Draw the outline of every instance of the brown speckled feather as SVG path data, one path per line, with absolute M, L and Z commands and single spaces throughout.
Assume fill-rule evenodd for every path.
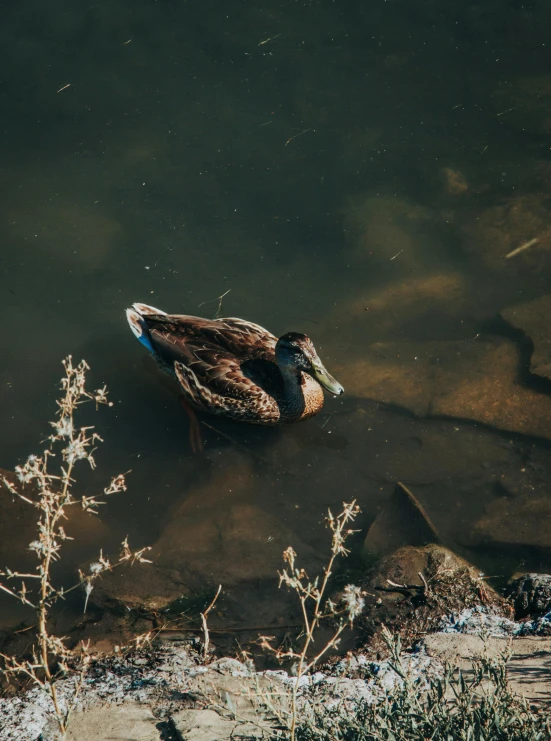
M 280 373 L 275 361 L 275 346 L 278 339 L 260 326 L 235 318 L 211 320 L 183 315 L 149 315 L 144 317 L 157 355 L 166 369 L 174 372 L 179 381 L 186 396 L 198 407 L 210 412 L 262 424 L 277 424 L 281 419 L 281 410 L 275 396 L 283 387 Z

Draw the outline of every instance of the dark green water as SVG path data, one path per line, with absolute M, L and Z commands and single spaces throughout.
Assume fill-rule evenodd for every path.
M 278 334 L 291 330 L 309 333 L 330 370 L 347 378 L 375 341 L 422 343 L 470 339 L 486 330 L 501 308 L 551 292 L 547 241 L 513 265 L 484 252 L 485 236 L 471 237 L 483 214 L 517 197 L 526 198 L 526 238 L 533 237 L 532 211 L 544 222 L 550 196 L 551 78 L 542 79 L 551 62 L 548 38 L 551 11 L 545 3 L 441 0 L 235 2 L 146 0 L 83 3 L 30 1 L 0 5 L 0 227 L 3 335 L 0 371 L 0 466 L 10 469 L 37 448 L 53 412 L 62 358 L 70 353 L 92 365 L 91 383 L 108 385 L 116 410 L 102 411 L 95 421 L 106 442 L 98 456 L 98 479 L 131 468 L 130 491 L 103 510 L 102 544 L 111 549 L 126 533 L 137 546 L 157 541 L 173 509 L 211 482 L 227 507 L 242 476 L 249 477 L 244 499 L 279 519 L 308 545 L 322 546 L 325 508 L 355 496 L 362 507 L 364 532 L 398 478 L 410 483 L 442 532 L 484 567 L 506 574 L 526 561 L 533 568 L 550 566 L 546 553 L 523 548 L 504 556 L 471 539 L 472 528 L 496 497 L 495 484 L 503 470 L 518 470 L 533 455 L 538 462 L 538 497 L 547 496 L 546 443 L 464 422 L 414 419 L 409 412 L 383 406 L 353 383 L 354 394 L 328 401 L 323 414 L 302 426 L 276 431 L 213 422 L 227 437 L 205 427 L 205 454 L 194 457 L 188 447 L 187 422 L 177 402 L 142 364 L 144 353 L 127 328 L 123 310 L 134 301 L 148 302 L 169 312 L 213 315 L 224 292 L 222 314 L 250 319 Z M 523 242 L 522 218 L 513 245 Z M 82 479 L 88 492 L 96 479 Z

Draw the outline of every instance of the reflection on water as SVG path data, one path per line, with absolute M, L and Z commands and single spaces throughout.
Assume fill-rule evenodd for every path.
M 101 544 L 112 549 L 127 533 L 135 546 L 154 543 L 167 594 L 198 590 L 200 583 L 252 581 L 277 568 L 282 546 L 293 541 L 311 560 L 327 544 L 322 525 L 325 510 L 355 496 L 362 507 L 364 532 L 398 478 L 411 486 L 442 532 L 478 565 L 506 575 L 519 566 L 550 568 L 551 543 L 539 525 L 548 500 L 547 430 L 548 387 L 528 374 L 529 349 L 497 314 L 509 307 L 551 293 L 550 164 L 551 78 L 541 75 L 550 62 L 545 32 L 551 11 L 537 3 L 413 2 L 315 1 L 253 4 L 117 2 L 82 7 L 66 2 L 5 7 L 0 39 L 8 64 L 0 100 L 2 131 L 1 231 L 4 327 L 1 390 L 0 467 L 11 468 L 34 449 L 52 414 L 61 357 L 70 353 L 91 363 L 93 382 L 109 386 L 117 411 L 100 413 L 96 421 L 107 442 L 97 459 L 104 476 L 131 468 L 130 491 L 102 510 Z M 146 301 L 170 312 L 214 314 L 222 293 L 224 314 L 249 318 L 276 333 L 305 331 L 349 394 L 327 401 L 323 413 L 305 425 L 273 431 L 205 419 L 206 454 L 192 456 L 182 409 L 148 366 L 122 314 L 132 301 Z M 506 254 L 532 240 L 536 241 L 513 259 Z M 74 552 L 70 569 L 87 555 Z

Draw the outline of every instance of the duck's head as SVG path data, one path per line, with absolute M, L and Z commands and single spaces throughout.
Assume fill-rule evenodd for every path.
M 305 334 L 290 332 L 280 337 L 276 345 L 275 352 L 277 364 L 282 370 L 295 371 L 301 371 L 309 374 L 323 387 L 334 395 L 344 394 L 344 388 L 328 373 L 320 359 L 310 338 Z

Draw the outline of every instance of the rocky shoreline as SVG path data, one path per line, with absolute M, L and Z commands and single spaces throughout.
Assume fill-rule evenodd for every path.
M 434 692 L 438 683 L 447 688 L 457 669 L 466 677 L 480 677 L 473 685 L 475 696 L 483 685 L 496 683 L 495 698 L 510 692 L 510 702 L 543 723 L 537 709 L 551 707 L 551 575 L 540 573 L 517 573 L 500 592 L 474 566 L 443 544 L 441 535 L 416 497 L 404 484 L 400 483 L 372 522 L 351 566 L 342 562 L 328 593 L 333 617 L 342 595 L 337 584 L 353 580 L 362 605 L 348 644 L 325 663 L 318 663 L 313 672 L 297 675 L 293 662 L 262 670 L 255 656 L 242 650 L 236 659 L 222 645 L 209 651 L 188 628 L 178 600 L 181 628 L 151 630 L 153 639 L 140 648 L 101 650 L 101 637 L 105 624 L 100 621 L 92 647 L 92 660 L 84 676 L 66 738 L 75 741 L 108 741 L 119 736 L 132 741 L 227 741 L 231 739 L 287 739 L 289 704 L 293 687 L 298 688 L 296 711 L 306 729 L 345 722 L 363 723 L 369 708 L 392 702 L 395 695 L 403 701 L 406 688 L 419 694 Z M 0 741 L 55 741 L 60 737 L 48 694 L 37 687 L 0 698 Z M 113 581 L 109 573 L 94 599 L 103 605 L 105 616 L 119 614 L 128 636 L 135 634 L 138 614 L 144 623 L 160 618 L 172 606 L 133 602 L 119 589 L 116 604 L 106 599 Z M 70 672 L 56 683 L 62 713 L 73 698 L 79 672 Z M 309 566 L 319 571 L 320 560 L 307 551 Z M 291 627 L 279 624 L 272 614 L 273 632 Z M 94 634 L 73 635 L 73 643 Z M 142 565 L 135 571 L 137 584 L 142 576 Z M 319 643 L 329 640 L 320 628 Z M 10 650 L 22 650 L 15 641 Z M 256 645 L 252 637 L 246 647 Z
M 143 649 L 96 659 L 86 679 L 67 737 L 73 741 L 104 741 L 120 737 L 130 741 L 155 741 L 159 739 L 184 739 L 188 741 L 223 741 L 231 739 L 277 739 L 278 722 L 267 706 L 266 698 L 284 694 L 296 679 L 285 671 L 255 671 L 251 663 L 223 657 L 203 664 L 193 642 L 181 636 L 169 641 L 165 640 Z M 511 690 L 525 697 L 533 706 L 548 706 L 551 702 L 551 612 L 538 621 L 538 626 L 504 620 L 482 608 L 449 617 L 440 630 L 424 637 L 412 652 L 402 653 L 403 664 L 414 680 L 424 683 L 443 676 L 447 663 L 459 667 L 468 675 L 473 663 L 483 655 L 491 661 L 509 653 L 507 665 Z M 302 679 L 299 695 L 302 712 L 306 714 L 321 703 L 328 712 L 337 705 L 343 706 L 353 715 L 359 703 L 376 703 L 402 682 L 391 659 L 375 661 L 361 652 L 354 652 Z M 0 740 L 8 741 L 53 741 L 56 737 L 55 723 L 49 711 L 49 700 L 39 689 L 33 689 L 23 694 L 0 700 Z M 69 678 L 58 683 L 62 700 L 72 694 L 74 681 Z M 546 625 L 547 637 L 540 635 Z

